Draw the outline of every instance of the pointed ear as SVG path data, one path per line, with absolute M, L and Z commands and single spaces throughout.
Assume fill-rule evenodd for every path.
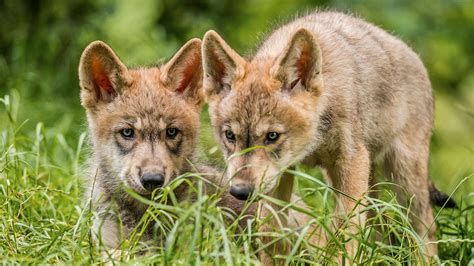
M 198 105 L 203 102 L 202 83 L 202 71 L 201 48 L 201 40 L 196 38 L 187 42 L 173 57 L 165 66 L 162 72 L 161 80 L 166 86 L 178 94 L 183 95 L 186 99 L 191 100 Z
M 312 33 L 303 28 L 297 31 L 293 36 L 282 56 L 280 56 L 272 70 L 277 79 L 281 81 L 283 85 L 283 89 L 289 91 L 293 90 L 296 86 L 301 86 L 305 89 L 311 91 L 318 88 L 321 84 L 322 56 L 319 44 Z
M 207 95 L 217 94 L 226 88 L 230 88 L 233 79 L 238 71 L 240 71 L 240 68 L 246 61 L 241 57 L 231 48 L 224 41 L 215 31 L 210 30 L 204 35 L 202 51 L 204 75 L 204 87 Z
M 83 106 L 87 108 L 92 108 L 99 102 L 111 102 L 118 94 L 125 85 L 129 83 L 127 68 L 119 59 L 108 45 L 100 41 L 94 41 L 86 47 L 81 56 L 79 67 L 79 77 L 81 89 L 81 101 Z

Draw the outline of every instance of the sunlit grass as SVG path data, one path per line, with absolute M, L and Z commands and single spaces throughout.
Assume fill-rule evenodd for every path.
M 352 236 L 344 226 L 334 235 L 331 229 L 334 190 L 323 183 L 317 170 L 300 167 L 290 173 L 298 177 L 298 193 L 305 201 L 307 206 L 291 204 L 285 207 L 292 213 L 304 213 L 309 221 L 294 228 L 275 228 L 273 232 L 263 233 L 257 230 L 267 220 L 236 213 L 218 205 L 222 189 L 210 195 L 203 192 L 205 176 L 194 174 L 183 175 L 159 193 L 153 202 L 135 195 L 132 196 L 150 206 L 133 233 L 120 247 L 125 251 L 121 257 L 104 256 L 105 248 L 99 243 L 93 243 L 90 229 L 94 215 L 93 207 L 84 192 L 85 179 L 83 166 L 88 155 L 85 134 L 79 134 L 79 138 L 71 139 L 64 136 L 55 128 L 47 128 L 41 123 L 36 124 L 34 132 L 25 132 L 22 121 L 18 121 L 17 113 L 20 106 L 17 98 L 5 96 L 1 101 L 3 124 L 0 133 L 0 262 L 24 264 L 87 264 L 111 261 L 122 261 L 130 264 L 158 262 L 162 264 L 183 265 L 235 265 L 258 264 L 257 253 L 268 246 L 261 241 L 262 236 L 273 236 L 273 241 L 286 240 L 291 242 L 290 256 L 275 256 L 279 261 L 292 264 L 333 262 L 335 257 L 342 256 L 351 262 L 363 264 L 396 264 L 405 263 L 422 264 L 423 242 L 410 226 L 406 217 L 407 209 L 399 205 L 389 188 L 393 184 L 381 183 L 376 188 L 382 195 L 381 199 L 366 198 L 369 204 L 363 206 L 363 211 L 376 213 L 359 233 Z M 437 262 L 465 265 L 472 261 L 474 242 L 474 193 L 463 195 L 458 199 L 459 209 L 435 210 L 439 252 Z M 180 184 L 186 184 L 197 199 L 193 201 L 176 202 L 173 188 Z M 328 235 L 328 245 L 320 247 L 308 242 L 307 235 L 315 228 Z M 145 227 L 153 222 L 157 239 L 145 243 L 138 241 Z M 349 255 L 344 248 L 349 242 L 356 242 L 358 249 L 356 254 Z M 266 199 L 277 204 L 282 204 L 268 197 Z M 378 235 L 375 228 L 384 228 Z

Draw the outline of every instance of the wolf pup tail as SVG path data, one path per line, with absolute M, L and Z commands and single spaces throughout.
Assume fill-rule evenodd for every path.
M 446 194 L 438 190 L 432 182 L 433 181 L 429 181 L 429 188 L 430 200 L 433 205 L 446 208 L 458 208 L 457 204 L 456 203 L 453 198 L 452 198 Z

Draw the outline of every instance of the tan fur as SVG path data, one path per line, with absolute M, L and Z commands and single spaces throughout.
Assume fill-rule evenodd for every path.
M 338 195 L 336 211 L 343 216 L 354 210 L 357 202 L 367 194 L 371 163 L 383 158 L 386 169 L 387 178 L 406 188 L 408 198 L 402 197 L 403 193 L 398 193 L 403 204 L 412 196 L 411 217 L 413 226 L 422 237 L 430 227 L 426 241 L 434 240 L 433 217 L 428 195 L 428 166 L 429 144 L 433 122 L 433 100 L 431 87 L 425 68 L 417 55 L 400 40 L 363 20 L 339 13 L 324 12 L 311 14 L 284 25 L 275 31 L 266 39 L 253 57 L 243 59 L 229 47 L 217 33 L 210 31 L 204 37 L 203 48 L 204 85 L 215 135 L 222 145 L 225 156 L 230 158 L 228 176 L 233 178 L 232 182 L 251 185 L 264 193 L 289 197 L 279 192 L 284 187 L 278 186 L 281 170 L 300 162 L 304 162 L 312 166 L 319 165 L 328 172 L 328 181 L 337 189 L 350 196 Z M 272 131 L 280 133 L 279 139 L 274 143 L 264 144 L 265 134 Z M 242 156 L 229 156 L 250 146 L 266 146 Z M 225 134 L 225 130 L 232 130 L 236 137 L 235 143 L 228 143 Z M 436 245 L 428 245 L 425 250 L 428 255 L 436 255 Z M 352 219 L 355 228 L 365 221 L 363 216 Z
M 124 191 L 124 186 L 147 198 L 152 193 L 141 184 L 143 173 L 152 172 L 164 173 L 165 185 L 178 176 L 190 171 L 209 174 L 210 181 L 220 186 L 219 172 L 210 167 L 200 166 L 194 167 L 194 155 L 200 124 L 199 114 L 203 100 L 202 83 L 201 40 L 193 39 L 183 46 L 169 62 L 158 67 L 129 69 L 123 64 L 108 45 L 99 41 L 91 43 L 84 51 L 80 61 L 79 72 L 81 91 L 81 102 L 86 110 L 93 153 L 90 159 L 89 191 L 85 193 L 91 200 L 96 213 L 93 229 L 94 237 L 108 248 L 118 248 L 123 240 L 128 238 L 131 231 L 139 222 L 147 207 Z M 221 200 L 222 205 L 239 212 L 243 204 L 227 195 Z M 124 138 L 120 131 L 125 128 L 133 128 L 135 137 L 131 139 Z M 165 134 L 168 128 L 176 128 L 179 133 L 172 139 Z M 186 199 L 186 191 L 177 190 L 178 198 Z M 150 239 L 152 230 L 145 232 L 143 240 Z

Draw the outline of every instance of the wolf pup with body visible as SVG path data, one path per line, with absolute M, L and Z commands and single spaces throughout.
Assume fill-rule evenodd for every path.
M 195 169 L 191 164 L 198 137 L 200 108 L 203 102 L 202 81 L 201 44 L 200 39 L 193 39 L 183 46 L 169 62 L 158 67 L 129 69 L 123 64 L 108 45 L 99 41 L 91 43 L 84 51 L 80 60 L 79 73 L 81 92 L 81 103 L 86 109 L 93 154 L 89 161 L 90 165 L 88 197 L 92 196 L 92 203 L 97 214 L 93 227 L 93 237 L 110 249 L 118 248 L 123 239 L 126 239 L 139 222 L 148 206 L 140 202 L 127 193 L 124 188 L 128 188 L 145 197 L 150 197 L 154 190 L 166 185 L 177 176 Z M 224 206 L 238 211 L 244 205 L 230 196 L 222 200 Z M 201 167 L 198 171 L 210 172 L 218 176 L 213 168 Z M 151 230 L 141 238 L 145 241 L 151 237 Z
M 337 194 L 336 213 L 341 215 L 360 210 L 372 180 L 371 176 L 376 162 L 383 161 L 387 178 L 406 190 L 397 192 L 400 203 L 410 204 L 412 226 L 427 241 L 435 241 L 435 229 L 430 201 L 430 191 L 439 193 L 432 185 L 428 177 L 429 144 L 433 126 L 433 99 L 431 86 L 426 70 L 418 56 L 402 41 L 365 21 L 341 13 L 329 12 L 317 12 L 297 19 L 279 28 L 269 35 L 253 56 L 246 58 L 240 56 L 214 31 L 206 32 L 203 41 L 204 86 L 208 99 L 210 116 L 216 138 L 220 141 L 225 157 L 230 158 L 227 174 L 232 179 L 230 193 L 239 199 L 246 200 L 255 189 L 283 200 L 288 200 L 293 186 L 293 176 L 281 174 L 283 170 L 300 162 L 313 166 L 319 165 L 324 169 L 329 183 L 341 193 Z M 362 213 L 351 219 L 355 228 L 366 220 Z M 426 245 L 426 254 L 431 255 L 437 254 L 436 244 Z M 239 156 L 230 156 L 252 146 L 261 146 Z

